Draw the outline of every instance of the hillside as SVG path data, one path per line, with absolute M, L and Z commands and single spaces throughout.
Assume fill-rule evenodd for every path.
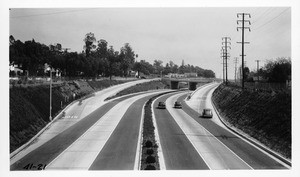
M 240 88 L 226 86 L 222 84 L 214 91 L 212 99 L 222 117 L 230 124 L 241 130 L 252 137 L 256 139 L 270 148 L 280 153 L 287 158 L 291 158 L 291 92 L 269 92 L 241 90 Z
M 49 95 L 49 85 L 39 85 L 25 86 L 19 85 L 21 86 L 14 86 L 10 88 L 9 94 L 10 134 L 10 152 L 12 152 L 19 147 L 25 143 L 30 139 L 46 125 L 49 121 L 49 104 L 50 100 Z M 52 117 L 55 117 L 63 108 L 74 100 L 82 97 L 92 93 L 95 91 L 103 89 L 116 84 L 124 83 L 126 81 L 116 81 L 102 80 L 100 81 L 75 81 L 65 82 L 61 84 L 57 84 L 53 85 L 52 94 Z M 75 98 L 72 97 L 75 93 Z

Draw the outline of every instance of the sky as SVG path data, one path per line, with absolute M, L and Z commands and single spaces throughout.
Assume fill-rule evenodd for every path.
M 180 66 L 183 59 L 186 64 L 191 64 L 199 66 L 205 69 L 212 69 L 218 77 L 222 76 L 222 68 L 220 54 L 222 43 L 222 37 L 232 37 L 228 73 L 230 78 L 234 78 L 234 67 L 233 58 L 238 56 L 240 65 L 241 45 L 236 42 L 241 40 L 241 32 L 236 31 L 237 23 L 237 13 L 251 13 L 251 32 L 245 32 L 245 40 L 251 43 L 245 46 L 246 64 L 252 70 L 256 69 L 255 60 L 260 60 L 261 67 L 269 59 L 292 56 L 292 94 L 293 98 L 292 111 L 292 117 L 299 117 L 299 102 L 297 90 L 300 86 L 299 82 L 300 32 L 300 0 L 196 0 L 150 0 L 89 0 L 0 0 L 0 35 L 1 57 L 0 61 L 1 69 L 1 78 L 7 84 L 1 84 L 1 96 L 2 100 L 1 109 L 2 116 L 0 129 L 4 140 L 9 136 L 9 88 L 8 79 L 9 51 L 8 36 L 12 35 L 23 42 L 34 38 L 38 42 L 48 45 L 56 43 L 61 43 L 63 47 L 71 48 L 71 51 L 81 52 L 83 48 L 83 38 L 88 32 L 93 32 L 98 40 L 104 39 L 118 51 L 126 43 L 130 43 L 134 51 L 139 55 L 138 60 L 144 59 L 151 63 L 156 59 L 162 60 L 166 64 L 170 59 Z M 237 176 L 274 176 L 275 172 L 279 176 L 299 176 L 299 168 L 294 167 L 300 164 L 300 144 L 298 138 L 293 137 L 293 166 L 292 170 L 274 171 L 270 170 L 264 171 L 223 171 L 212 171 L 200 172 L 202 176 Z M 1 156 L 5 163 L 0 163 L 0 171 L 8 171 L 9 157 L 8 140 L 2 142 L 1 151 Z M 294 136 L 299 134 L 299 119 L 293 119 L 292 130 Z M 167 172 L 167 176 L 180 176 L 180 171 Z M 87 174 L 81 171 L 76 171 L 72 176 L 82 176 Z M 166 173 L 154 173 L 158 176 L 166 175 Z M 99 175 L 113 176 L 108 172 Z M 17 175 L 8 172 L 10 177 Z M 67 173 L 61 173 L 56 175 L 67 175 Z M 31 175 L 40 176 L 41 174 L 36 173 Z M 91 9 L 87 7 L 101 7 Z M 18 173 L 18 177 L 24 173 Z M 189 173 L 184 171 L 183 175 Z M 196 176 L 200 174 L 194 172 Z
M 82 52 L 84 43 L 83 41 L 85 34 L 90 32 L 94 33 L 97 40 L 104 39 L 118 51 L 125 43 L 129 43 L 138 56 L 137 60 L 145 60 L 151 63 L 155 60 L 162 60 L 164 65 L 171 60 L 179 66 L 183 59 L 185 64 L 189 64 L 203 68 L 212 70 L 216 73 L 216 77 L 222 77 L 222 61 L 221 57 L 222 37 L 231 37 L 231 50 L 228 51 L 231 57 L 228 61 L 228 75 L 229 79 L 234 79 L 234 57 L 238 57 L 239 65 L 241 64 L 241 50 L 242 46 L 236 42 L 241 41 L 241 31 L 237 31 L 237 27 L 242 25 L 237 24 L 237 13 L 247 13 L 251 14 L 251 18 L 245 18 L 251 22 L 251 25 L 244 25 L 251 28 L 251 32 L 245 30 L 245 40 L 251 44 L 245 44 L 245 56 L 246 65 L 252 70 L 256 70 L 256 64 L 255 60 L 260 60 L 259 66 L 263 66 L 268 59 L 275 59 L 279 57 L 291 57 L 291 7 L 249 7 L 245 8 L 229 7 L 191 7 L 161 8 L 157 7 L 151 8 L 142 8 L 11 8 L 9 15 L 9 34 L 22 41 L 35 39 L 35 41 L 48 45 L 58 43 L 62 44 L 62 48 L 71 48 L 71 51 Z

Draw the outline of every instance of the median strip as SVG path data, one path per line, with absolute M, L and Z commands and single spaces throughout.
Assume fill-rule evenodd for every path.
M 141 165 L 140 170 L 158 170 L 165 169 L 164 160 L 163 161 L 163 156 L 160 145 L 156 122 L 153 113 L 153 104 L 154 100 L 162 95 L 173 92 L 175 91 L 169 91 L 171 92 L 167 92 L 160 94 L 159 94 L 149 99 L 146 103 L 144 107 L 144 112 L 143 129 L 142 136 L 143 134 L 142 146 Z

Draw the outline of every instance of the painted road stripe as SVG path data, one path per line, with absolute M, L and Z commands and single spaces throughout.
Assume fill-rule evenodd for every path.
M 144 119 L 144 110 L 146 102 L 143 106 L 141 115 L 141 119 L 139 129 L 139 133 L 137 145 L 136 155 L 135 159 L 134 170 L 140 170 L 141 165 L 142 151 L 142 145 L 143 147 L 142 140 L 143 127 Z
M 226 146 L 215 137 L 206 129 L 197 122 L 191 117 L 182 110 L 176 110 L 172 109 L 172 103 L 177 100 L 177 98 L 184 94 L 179 94 L 172 96 L 166 100 L 168 110 L 174 119 L 185 134 L 194 146 L 199 154 L 206 162 L 210 169 L 233 169 L 237 168 L 242 169 L 252 169 L 252 167 L 250 166 Z M 234 165 L 230 164 L 234 163 Z
M 154 102 L 161 97 L 164 96 L 163 94 L 162 96 L 158 97 L 152 101 L 151 107 L 152 115 L 153 125 L 154 127 L 155 139 L 158 146 L 158 157 L 160 168 L 160 170 L 166 170 L 165 160 L 164 157 L 160 141 L 157 125 L 155 116 L 154 111 Z
M 82 169 L 87 170 L 101 151 L 107 141 L 115 129 L 125 113 L 131 104 L 137 100 L 144 97 L 149 95 L 159 93 L 157 92 L 153 93 L 150 93 L 136 96 L 125 100 L 119 103 L 115 106 L 103 116 L 81 136 L 58 156 L 48 165 L 46 169 Z

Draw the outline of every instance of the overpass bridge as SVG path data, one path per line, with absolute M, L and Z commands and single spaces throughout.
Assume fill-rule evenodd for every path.
M 215 78 L 205 78 L 195 77 L 193 78 L 162 78 L 162 80 L 164 80 L 170 83 L 170 88 L 173 89 L 178 89 L 179 87 L 179 83 L 182 82 L 187 82 L 188 84 L 188 89 L 191 90 L 196 90 L 197 87 L 196 87 L 198 83 L 209 83 L 215 81 Z

